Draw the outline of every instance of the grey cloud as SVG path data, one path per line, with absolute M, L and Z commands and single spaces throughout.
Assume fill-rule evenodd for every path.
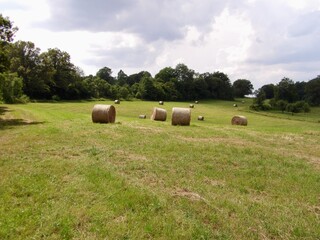
M 150 52 L 148 48 L 144 46 L 138 46 L 140 47 L 132 48 L 127 47 L 121 48 L 107 49 L 97 49 L 92 51 L 95 57 L 87 60 L 84 62 L 85 64 L 103 66 L 107 66 L 113 68 L 118 68 L 119 66 L 123 67 L 132 68 L 142 68 L 155 61 L 157 53 L 155 52 Z
M 293 37 L 297 37 L 311 34 L 316 33 L 320 34 L 320 11 L 315 11 L 303 15 L 298 17 L 295 21 L 289 28 L 289 35 Z
M 134 33 L 149 41 L 153 41 L 161 39 L 169 40 L 181 38 L 184 34 L 183 30 L 186 25 L 193 25 L 200 28 L 204 28 L 211 23 L 215 15 L 220 13 L 226 5 L 226 3 L 218 0 L 205 0 L 199 1 L 193 0 L 189 1 L 179 0 L 142 0 L 138 1 L 132 0 L 109 1 L 103 0 L 57 0 L 55 1 L 49 1 L 51 12 L 51 16 L 50 20 L 41 24 L 45 27 L 48 27 L 56 31 L 73 30 L 85 30 L 95 32 L 124 31 Z
M 317 46 L 320 41 L 320 12 L 311 10 L 307 11 L 297 11 L 280 2 L 275 2 L 268 4 L 263 1 L 259 1 L 248 10 L 247 13 L 251 21 L 252 26 L 255 32 L 252 42 L 251 48 L 249 49 L 247 63 L 263 65 L 264 64 L 269 65 L 301 63 L 309 64 L 308 63 L 320 60 L 320 50 Z

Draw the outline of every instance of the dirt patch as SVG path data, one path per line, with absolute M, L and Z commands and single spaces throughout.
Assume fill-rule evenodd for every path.
M 203 181 L 207 184 L 210 185 L 217 187 L 224 187 L 226 185 L 225 181 L 221 180 L 215 180 L 207 178 Z
M 207 201 L 197 193 L 191 191 L 187 189 L 176 189 L 177 190 L 173 191 L 173 194 L 171 195 L 179 197 L 183 197 L 187 198 L 192 201 Z

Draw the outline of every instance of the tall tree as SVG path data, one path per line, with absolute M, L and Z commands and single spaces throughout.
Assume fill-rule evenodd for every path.
M 18 30 L 18 28 L 13 26 L 13 24 L 8 17 L 3 17 L 2 13 L 1 15 L 0 13 L 0 73 L 2 73 L 8 70 L 10 64 L 8 54 L 8 46 L 13 40 L 14 35 Z
M 290 79 L 285 77 L 278 83 L 275 89 L 275 96 L 276 100 L 285 100 L 289 102 L 290 103 L 294 102 L 298 99 L 298 95 L 296 90 L 294 82 Z
M 235 97 L 238 97 L 243 98 L 245 95 L 252 94 L 253 87 L 252 83 L 248 80 L 244 79 L 239 79 L 234 82 L 232 88 L 233 86 L 233 92 Z
M 99 69 L 97 73 L 96 74 L 97 77 L 106 81 L 110 84 L 114 84 L 115 80 L 113 76 L 112 78 L 112 71 L 111 69 L 107 67 L 102 67 L 104 68 Z
M 266 99 L 270 99 L 274 98 L 275 90 L 275 85 L 273 84 L 265 84 L 267 85 L 263 85 L 261 88 L 261 91 L 264 91 Z
M 309 81 L 306 85 L 305 92 L 307 101 L 312 105 L 317 106 L 319 106 L 320 104 L 320 75 L 316 78 L 314 79 Z
M 177 74 L 176 70 L 171 67 L 166 67 L 162 69 L 155 75 L 155 76 L 156 81 L 161 81 L 165 83 L 170 81 L 174 79 L 176 79 L 177 75 Z
M 117 84 L 118 84 L 122 86 L 126 84 L 127 84 L 128 76 L 123 70 L 120 70 L 117 75 Z
M 40 49 L 35 47 L 34 43 L 30 42 L 18 41 L 11 45 L 9 54 L 10 58 L 10 71 L 17 73 L 19 77 L 22 77 L 23 81 L 23 90 L 25 94 L 32 98 L 43 98 L 49 91 L 49 87 L 41 76 L 39 67 L 40 65 Z
M 45 75 L 42 76 L 47 78 L 46 82 L 49 84 L 50 90 L 51 95 L 56 95 L 63 99 L 73 99 L 79 97 L 77 96 L 78 92 L 75 88 L 76 81 L 81 77 L 78 74 L 77 69 L 70 61 L 70 55 L 67 53 L 56 48 L 54 49 L 49 49 L 48 51 L 41 54 L 40 57 L 41 73 Z
M 9 50 L 11 43 L 13 40 L 14 35 L 19 28 L 13 26 L 13 24 L 8 17 L 4 17 L 0 13 L 0 101 L 3 101 L 7 103 L 13 103 L 19 100 L 20 97 L 22 97 L 22 79 L 17 76 L 17 74 L 9 73 L 10 59 L 9 54 Z

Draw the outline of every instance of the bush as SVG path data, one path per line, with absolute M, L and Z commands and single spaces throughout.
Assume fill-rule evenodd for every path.
M 23 79 L 19 77 L 18 77 L 16 73 L 0 73 L 0 95 L 1 99 L 0 100 L 2 100 L 6 103 L 15 103 L 19 102 L 19 100 L 23 95 L 23 90 L 22 92 L 23 84 Z
M 61 100 L 59 96 L 57 95 L 53 95 L 52 98 L 53 101 L 60 101 Z
M 277 109 L 282 111 L 283 113 L 285 111 L 288 104 L 288 102 L 284 100 L 280 100 L 276 102 L 276 107 Z
M 293 115 L 293 113 L 306 112 L 310 112 L 310 108 L 309 104 L 304 101 L 298 101 L 298 102 L 287 104 L 286 111 L 291 112 Z
M 265 101 L 264 101 L 261 107 L 261 110 L 266 111 L 273 109 L 272 108 L 271 104 Z

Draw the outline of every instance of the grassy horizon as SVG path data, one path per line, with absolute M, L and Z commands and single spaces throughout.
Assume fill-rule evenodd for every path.
M 189 102 L 166 102 L 160 107 L 157 102 L 125 101 L 115 105 L 117 113 L 115 124 L 92 124 L 91 119 L 92 106 L 97 103 L 113 105 L 113 101 L 96 101 L 45 103 L 31 103 L 24 105 L 0 105 L 0 239 L 194 239 L 320 239 L 320 153 L 318 147 L 320 140 L 320 108 L 313 108 L 311 113 L 290 116 L 276 112 L 256 113 L 249 111 L 250 100 L 246 99 L 244 104 L 239 99 L 237 108 L 229 101 L 200 101 L 192 111 L 192 121 L 189 127 L 171 126 L 171 107 L 189 107 Z M 167 109 L 167 122 L 150 121 L 153 106 Z M 245 115 L 248 119 L 248 126 L 231 126 L 231 118 L 235 115 Z M 205 116 L 205 121 L 197 121 L 198 114 Z M 148 119 L 138 119 L 139 114 L 146 114 Z

